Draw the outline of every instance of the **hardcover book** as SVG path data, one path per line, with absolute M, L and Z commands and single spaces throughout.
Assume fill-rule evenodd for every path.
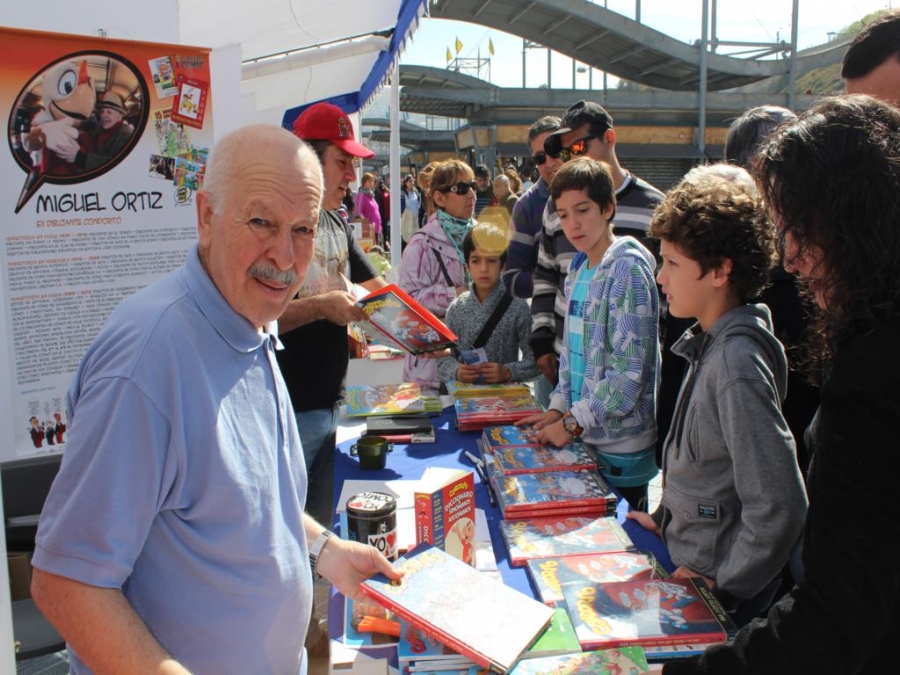
M 402 383 L 400 384 L 364 385 L 348 386 L 346 392 L 346 416 L 351 417 L 426 413 L 420 386 L 415 383 Z
M 416 355 L 431 351 L 439 351 L 447 348 L 456 343 L 457 337 L 438 317 L 417 302 L 397 285 L 390 284 L 361 298 L 357 303 L 368 315 L 368 323 L 372 326 L 374 333 L 387 339 L 390 346 L 394 346 Z
M 454 400 L 458 428 L 463 431 L 483 429 L 487 426 L 502 424 L 511 424 L 524 417 L 541 411 L 532 394 L 517 396 L 496 396 L 461 398 Z
M 496 476 L 497 497 L 505 517 L 528 516 L 530 512 L 555 508 L 565 509 L 569 507 L 597 507 L 599 512 L 614 513 L 616 506 L 616 496 L 596 472 L 583 470 L 505 475 Z M 495 464 L 495 471 L 499 471 Z
M 622 551 L 624 552 L 592 553 L 572 556 L 531 559 L 525 562 L 534 587 L 541 601 L 550 606 L 557 606 L 563 602 L 562 586 L 570 582 L 582 583 L 588 581 L 599 583 L 637 579 L 655 579 L 668 578 L 669 574 L 663 569 L 652 555 L 648 556 L 642 553 Z
M 490 578 L 439 549 L 429 546 L 418 548 L 395 563 L 405 573 L 401 581 L 393 582 L 383 575 L 376 575 L 360 584 L 360 593 L 376 600 L 399 617 L 420 628 L 427 634 L 482 666 L 502 675 L 509 672 L 521 656 L 536 640 L 550 622 L 553 610 L 525 595 Z
M 584 649 L 601 649 L 632 645 L 650 646 L 724 642 L 732 636 L 735 630 L 733 622 L 700 578 L 672 578 L 661 580 L 635 580 L 600 584 L 588 581 L 584 583 L 569 583 L 563 587 L 563 594 L 579 641 Z
M 414 497 L 417 544 L 430 544 L 442 549 L 463 562 L 474 567 L 476 563 L 475 546 L 475 473 L 459 470 L 448 473 L 431 470 L 424 475 Z
M 614 517 L 561 516 L 554 518 L 533 518 L 517 520 L 505 520 L 500 523 L 502 534 L 507 543 L 511 566 L 523 566 L 527 561 L 538 558 L 555 558 L 563 556 L 579 556 L 601 552 L 617 552 L 634 550 L 634 546 L 627 534 Z
M 400 635 L 398 645 L 398 658 L 400 662 L 423 661 L 453 661 L 463 658 L 459 653 L 446 646 L 414 625 L 404 620 L 400 620 Z
M 448 393 L 453 399 L 462 398 L 492 396 L 509 396 L 513 397 L 530 395 L 531 391 L 527 384 L 518 382 L 491 384 L 467 383 L 454 380 L 446 383 Z
M 496 447 L 493 452 L 497 468 L 504 475 L 558 471 L 585 470 L 596 470 L 596 464 L 594 455 L 580 444 L 570 444 L 561 448 L 545 445 L 530 446 Z
M 501 447 L 532 446 L 541 444 L 537 437 L 537 431 L 531 427 L 518 427 L 511 425 L 504 425 L 502 426 L 492 426 L 484 428 L 482 436 L 490 449 Z
M 546 657 L 521 661 L 514 669 L 511 675 L 636 675 L 650 670 L 641 647 L 626 647 L 619 649 L 614 649 Z

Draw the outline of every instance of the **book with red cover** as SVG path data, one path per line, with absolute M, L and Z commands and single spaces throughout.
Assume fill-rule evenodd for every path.
M 540 407 L 531 394 L 515 396 L 493 396 L 462 398 L 454 400 L 454 406 L 457 417 L 457 426 L 461 431 L 480 430 L 486 427 L 501 424 L 511 424 L 518 420 L 541 411 Z
M 579 641 L 584 649 L 602 649 L 631 645 L 650 646 L 725 642 L 737 631 L 733 622 L 700 578 L 671 578 L 660 580 L 634 580 L 621 582 L 597 583 L 589 581 L 568 584 L 563 587 L 563 594 Z
M 417 544 L 430 544 L 442 549 L 471 566 L 475 567 L 475 480 L 473 472 L 460 471 L 455 476 L 436 484 L 427 484 L 427 474 L 423 477 L 422 484 L 414 493 L 414 502 Z
M 490 449 L 510 447 L 541 445 L 537 437 L 537 431 L 531 427 L 527 426 L 523 427 L 518 427 L 511 425 L 504 425 L 500 426 L 492 426 L 484 428 L 482 436 Z
M 627 534 L 614 517 L 561 516 L 554 518 L 529 518 L 518 520 L 505 520 L 501 522 L 501 532 L 508 546 L 511 566 L 520 566 L 530 559 L 582 555 L 601 552 L 633 551 L 634 546 Z
M 498 501 L 505 517 L 513 517 L 517 514 L 527 517 L 530 512 L 555 508 L 584 507 L 591 506 L 610 514 L 615 511 L 617 499 L 613 492 L 596 472 L 583 471 L 564 471 L 496 476 L 496 489 Z
M 499 447 L 494 448 L 493 452 L 497 468 L 504 475 L 558 471 L 587 470 L 596 470 L 596 461 L 594 455 L 580 444 L 572 444 L 559 448 L 547 445 L 525 446 Z
M 362 308 L 368 316 L 368 322 L 374 328 L 376 335 L 382 335 L 387 339 L 389 344 L 416 355 L 431 351 L 440 351 L 456 343 L 457 337 L 438 317 L 417 302 L 397 285 L 389 284 L 358 300 L 356 304 Z
M 549 623 L 553 613 L 552 609 L 465 564 L 441 550 L 430 546 L 421 546 L 394 563 L 405 574 L 400 581 L 393 582 L 383 575 L 376 575 L 360 584 L 360 593 L 376 600 L 395 614 L 445 645 L 494 672 L 504 675 L 510 671 L 524 652 L 534 643 Z
M 556 606 L 564 601 L 562 586 L 570 582 L 579 582 L 590 581 L 600 583 L 638 579 L 657 579 L 666 578 L 670 576 L 652 555 L 646 555 L 640 552 L 619 551 L 603 553 L 592 553 L 559 557 L 530 559 L 525 562 L 534 587 L 541 601 L 550 606 Z

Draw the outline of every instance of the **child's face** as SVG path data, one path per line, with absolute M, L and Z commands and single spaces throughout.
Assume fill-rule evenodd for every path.
M 691 258 L 678 246 L 671 242 L 661 239 L 660 251 L 662 264 L 657 275 L 657 281 L 661 286 L 669 304 L 669 312 L 674 316 L 680 318 L 701 318 L 710 303 L 715 291 L 712 281 L 713 274 L 710 270 L 704 275 L 698 262 Z
M 490 291 L 498 283 L 503 267 L 500 255 L 491 253 L 475 248 L 470 255 L 467 264 L 468 269 L 476 289 L 483 291 Z
M 578 252 L 586 252 L 592 265 L 598 261 L 592 253 L 602 252 L 608 247 L 610 238 L 609 221 L 614 206 L 612 205 L 603 210 L 597 202 L 591 200 L 586 189 L 579 191 L 570 190 L 563 192 L 555 202 L 561 225 L 566 236 Z

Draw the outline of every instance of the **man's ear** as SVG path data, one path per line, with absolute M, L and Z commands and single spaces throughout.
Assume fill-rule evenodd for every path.
M 198 236 L 200 247 L 203 248 L 208 247 L 211 236 L 212 224 L 212 220 L 214 211 L 210 197 L 206 190 L 199 190 L 196 195 L 196 201 L 198 228 Z
M 709 271 L 712 273 L 712 282 L 714 287 L 718 288 L 723 286 L 729 282 L 731 272 L 733 268 L 733 264 L 732 260 L 728 258 L 724 258 L 721 264 L 717 267 Z
M 603 140 L 610 146 L 615 146 L 616 140 L 616 134 L 613 128 L 608 128 L 604 133 Z

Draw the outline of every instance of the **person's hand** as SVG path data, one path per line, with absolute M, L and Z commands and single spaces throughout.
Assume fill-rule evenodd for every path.
M 359 322 L 367 320 L 368 316 L 363 309 L 355 304 L 356 300 L 353 295 L 345 291 L 332 291 L 315 297 L 321 317 L 339 325 L 346 325 L 353 322 Z
M 457 369 L 457 381 L 468 383 L 474 383 L 478 381 L 479 370 L 477 365 L 469 364 L 462 364 Z
M 685 566 L 680 566 L 671 574 L 675 578 L 687 578 L 698 577 L 702 578 L 710 590 L 714 590 L 716 586 L 715 581 L 708 577 L 704 576 Z
M 539 442 L 557 447 L 562 447 L 573 442 L 573 437 L 571 433 L 565 429 L 560 415 L 556 421 L 544 425 L 538 431 L 536 435 Z M 534 428 L 539 428 L 536 424 Z
M 512 376 L 511 372 L 507 366 L 497 363 L 479 363 L 477 367 L 478 372 L 481 376 L 483 381 L 489 384 L 498 384 L 506 382 L 510 380 Z
M 554 386 L 556 386 L 558 379 L 558 368 L 559 364 L 558 357 L 553 353 L 541 355 L 536 361 L 536 364 L 544 377 Z
M 528 426 L 533 426 L 535 430 L 541 429 L 547 425 L 561 419 L 563 414 L 556 410 L 548 410 L 548 411 L 527 416 L 515 422 L 515 426 L 521 427 Z
M 629 511 L 626 515 L 626 519 L 634 520 L 645 529 L 661 537 L 661 531 L 659 527 L 650 515 L 651 514 L 641 511 Z
M 346 541 L 334 535 L 328 541 L 318 557 L 317 564 L 317 572 L 331 583 L 346 597 L 354 600 L 358 599 L 358 589 L 361 582 L 378 573 L 386 575 L 389 579 L 396 580 L 402 578 L 402 573 L 391 564 L 380 551 L 371 546 L 357 542 Z

